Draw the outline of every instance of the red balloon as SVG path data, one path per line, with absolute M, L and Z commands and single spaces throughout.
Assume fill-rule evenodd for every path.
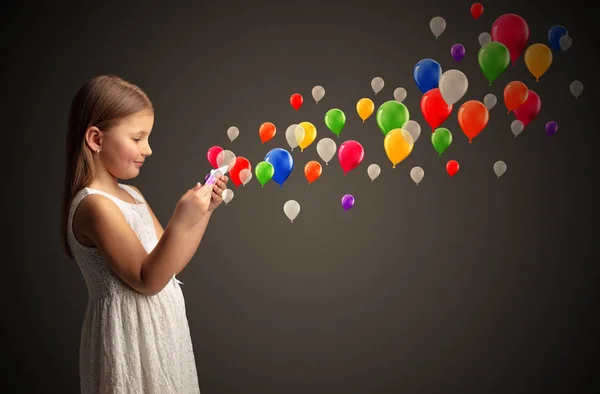
M 358 166 L 362 161 L 364 157 L 364 150 L 362 145 L 358 142 L 354 140 L 348 140 L 341 144 L 338 150 L 338 156 L 340 164 L 344 172 L 344 175 Z
M 302 106 L 303 102 L 303 98 L 300 94 L 296 93 L 290 97 L 290 103 L 292 106 L 296 111 Z
M 240 172 L 245 169 L 251 170 L 251 165 L 249 161 L 245 158 L 237 155 L 235 162 L 233 166 L 229 171 L 229 176 L 237 188 L 242 182 L 240 179 Z
M 218 154 L 223 151 L 223 148 L 222 148 L 218 146 L 213 146 L 207 150 L 207 158 L 209 162 L 214 169 L 218 169 L 217 158 Z
M 422 96 L 420 104 L 421 110 L 427 122 L 431 127 L 433 132 L 446 120 L 452 111 L 454 105 L 448 105 L 443 98 L 439 89 L 440 88 L 435 88 L 428 91 Z
M 493 41 L 499 42 L 505 45 L 509 51 L 511 60 L 514 67 L 517 58 L 522 54 L 526 47 L 530 34 L 528 23 L 520 16 L 512 13 L 500 16 L 493 24 L 491 30 L 491 36 Z
M 541 107 L 541 100 L 538 94 L 531 90 L 529 90 L 527 100 L 521 105 L 512 111 L 514 115 L 515 115 L 516 119 L 521 121 L 524 126 L 533 121 L 540 111 Z
M 450 177 L 452 177 L 458 172 L 459 168 L 459 164 L 458 162 L 454 160 L 451 160 L 447 162 L 446 166 L 446 170 Z
M 474 19 L 478 19 L 482 14 L 484 9 L 482 4 L 480 3 L 474 3 L 471 7 L 470 11 Z

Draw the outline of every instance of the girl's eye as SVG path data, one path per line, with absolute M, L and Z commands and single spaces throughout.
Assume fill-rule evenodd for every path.
M 134 138 L 134 142 L 135 140 L 136 142 L 141 140 L 141 138 Z

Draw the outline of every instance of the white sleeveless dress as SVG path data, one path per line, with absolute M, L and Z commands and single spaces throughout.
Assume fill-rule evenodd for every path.
M 121 210 L 126 220 L 133 229 L 145 250 L 150 253 L 158 242 L 152 218 L 141 195 L 128 185 L 118 184 L 121 188 L 130 194 L 138 203 L 129 203 L 100 190 L 86 188 L 77 193 L 71 204 L 68 223 L 68 241 L 78 265 L 84 277 L 88 291 L 88 301 L 82 326 L 79 359 L 81 393 L 153 394 L 188 393 L 200 393 L 195 361 L 183 294 L 179 282 L 175 276 L 163 290 L 154 296 L 143 295 L 132 288 L 116 275 L 96 248 L 83 245 L 75 239 L 72 229 L 72 221 L 75 210 L 81 201 L 90 194 L 100 194 L 112 200 Z

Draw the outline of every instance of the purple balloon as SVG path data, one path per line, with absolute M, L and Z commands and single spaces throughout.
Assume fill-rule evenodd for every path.
M 341 202 L 344 209 L 345 210 L 349 210 L 354 204 L 355 200 L 353 196 L 349 194 L 347 194 L 342 197 Z
M 558 130 L 558 126 L 556 122 L 552 121 L 547 122 L 547 123 L 545 127 L 547 135 L 550 136 L 554 135 L 557 131 Z
M 455 60 L 459 62 L 462 60 L 465 55 L 465 49 L 463 45 L 461 44 L 454 44 L 451 48 L 451 54 L 454 59 Z

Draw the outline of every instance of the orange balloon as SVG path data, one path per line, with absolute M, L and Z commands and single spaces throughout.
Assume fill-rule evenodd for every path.
M 464 103 L 459 109 L 457 115 L 459 124 L 463 132 L 469 139 L 469 144 L 486 126 L 489 119 L 489 113 L 487 107 L 479 101 L 475 100 L 471 100 Z
M 310 161 L 305 165 L 304 170 L 304 172 L 309 184 L 317 180 L 320 176 L 322 172 L 322 167 L 320 163 L 316 161 Z
M 274 124 L 270 122 L 265 122 L 260 126 L 259 131 L 259 135 L 261 140 L 263 144 L 271 139 L 275 136 L 276 132 L 276 128 Z
M 528 94 L 528 90 L 527 86 L 523 83 L 519 81 L 512 81 L 505 86 L 504 93 L 504 101 L 509 113 L 521 105 L 527 100 Z

